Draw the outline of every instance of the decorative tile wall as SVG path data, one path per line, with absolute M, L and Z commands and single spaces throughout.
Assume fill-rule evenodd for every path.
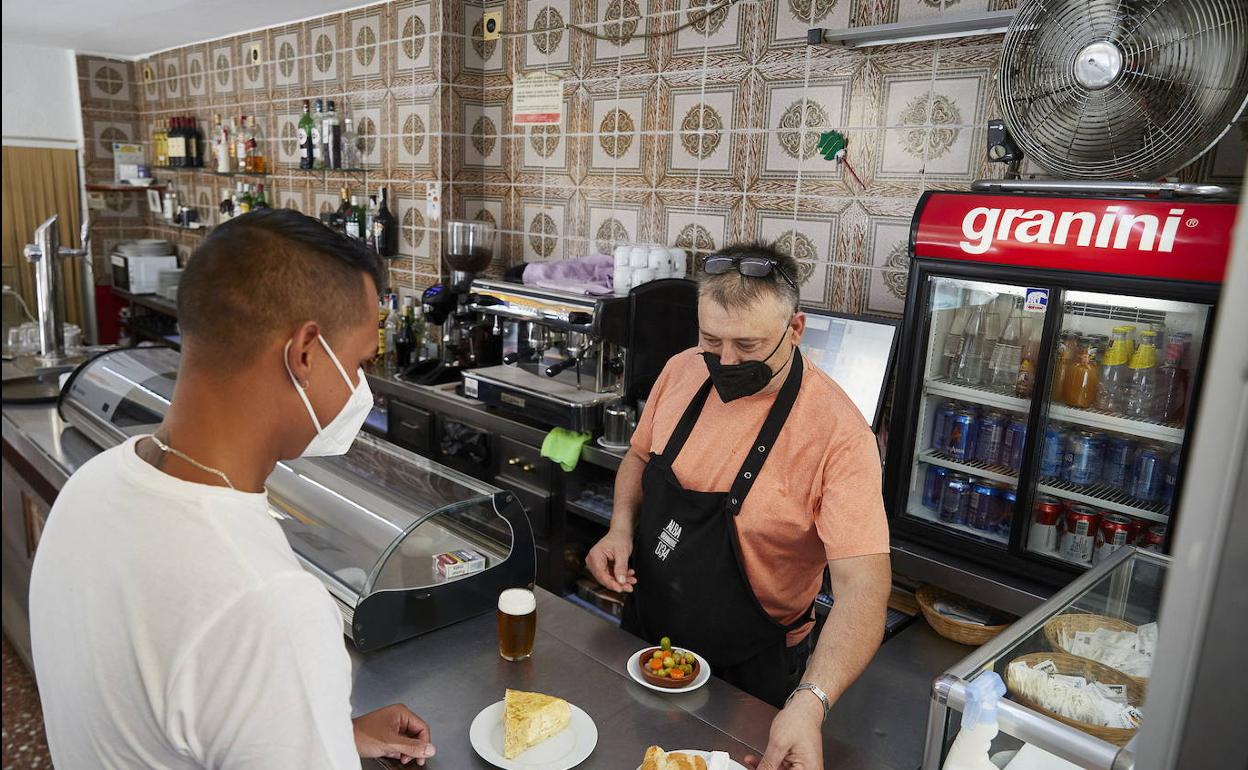
M 906 289 L 908 224 L 918 197 L 928 189 L 964 189 L 975 178 L 1000 175 L 1002 168 L 984 161 L 985 123 L 998 115 L 994 91 L 1000 36 L 850 50 L 808 47 L 807 28 L 861 26 L 1012 6 L 1016 0 L 738 0 L 723 8 L 714 0 L 402 0 L 168 51 L 136 63 L 79 57 L 89 178 L 111 176 L 111 137 L 145 138 L 155 118 L 194 114 L 205 128 L 215 113 L 260 115 L 268 156 L 277 166 L 265 182 L 273 200 L 314 214 L 335 206 L 341 185 L 365 195 L 387 185 L 402 226 L 401 257 L 392 264 L 393 285 L 408 293 L 438 280 L 439 232 L 426 219 L 426 185 L 442 184 L 444 216 L 488 219 L 500 227 L 495 271 L 519 261 L 569 258 L 627 243 L 679 245 L 699 256 L 736 240 L 771 240 L 798 258 L 804 301 L 840 312 L 901 313 Z M 367 147 L 364 176 L 298 171 L 295 127 L 303 98 L 332 98 L 354 118 Z M 512 79 L 535 69 L 562 77 L 563 119 L 559 125 L 527 127 L 512 123 Z M 105 242 L 138 235 L 153 224 L 139 195 L 115 195 L 96 225 Z M 1245 136 L 1237 130 L 1181 177 L 1234 182 L 1244 169 Z M 166 175 L 210 218 L 234 179 L 183 171 Z M 817 154 L 818 135 L 833 128 L 848 136 L 848 161 L 859 177 Z M 482 13 L 503 12 L 502 39 L 483 40 Z M 157 231 L 191 249 L 201 236 L 166 228 Z M 594 35 L 563 27 L 565 22 L 587 27 Z

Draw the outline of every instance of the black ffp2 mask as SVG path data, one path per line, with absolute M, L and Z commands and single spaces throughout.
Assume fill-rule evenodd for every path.
M 767 358 L 760 361 L 747 361 L 737 364 L 723 365 L 718 354 L 703 352 L 702 356 L 708 369 L 711 381 L 721 399 L 725 403 L 744 397 L 756 394 L 769 384 L 783 369 L 773 372 L 766 362 L 773 357 L 787 336 L 787 331 L 780 339 Z

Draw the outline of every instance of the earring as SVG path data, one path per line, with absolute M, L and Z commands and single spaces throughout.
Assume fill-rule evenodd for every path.
M 309 387 L 310 381 L 305 379 L 300 382 L 300 384 L 301 388 L 305 390 Z

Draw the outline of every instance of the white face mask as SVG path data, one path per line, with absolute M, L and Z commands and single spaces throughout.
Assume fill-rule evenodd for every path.
M 340 455 L 347 453 L 374 405 L 373 398 L 363 369 L 358 370 L 358 385 L 354 386 L 338 359 L 324 338 L 318 335 L 318 339 L 351 391 L 350 396 L 334 418 L 325 427 L 321 426 L 305 390 L 294 376 L 289 367 L 289 351 L 292 341 L 288 341 L 285 350 L 284 359 L 290 378 L 303 402 L 317 433 L 299 457 L 314 457 Z

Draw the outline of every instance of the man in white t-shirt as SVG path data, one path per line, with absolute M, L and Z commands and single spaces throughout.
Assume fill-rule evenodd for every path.
M 267 507 L 264 482 L 280 459 L 346 452 L 373 402 L 361 368 L 377 351 L 376 300 L 385 270 L 373 251 L 292 210 L 264 210 L 242 216 L 215 228 L 193 255 L 180 281 L 178 304 L 183 350 L 172 406 L 154 435 L 133 438 L 91 460 L 69 479 L 52 509 L 34 563 L 30 601 L 34 660 L 52 758 L 58 770 L 85 768 L 360 768 L 360 757 L 388 757 L 422 764 L 435 753 L 426 723 L 401 704 L 351 719 L 351 668 L 335 603 L 318 580 L 303 570 Z

